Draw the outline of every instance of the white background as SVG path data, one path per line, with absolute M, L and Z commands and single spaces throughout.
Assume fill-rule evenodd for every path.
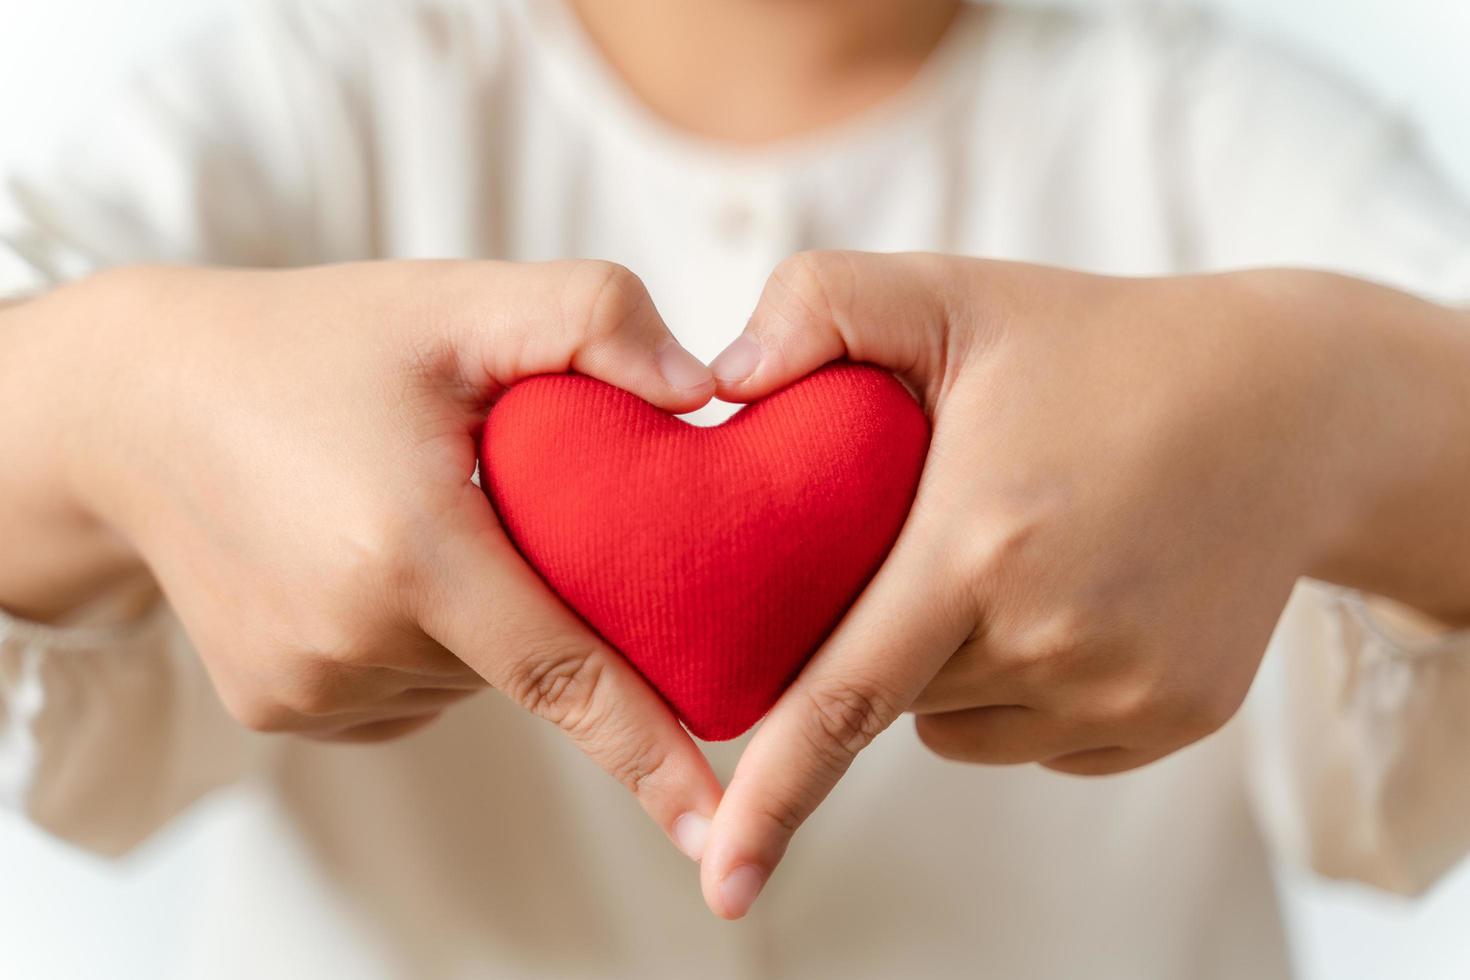
M 118 868 L 66 853 L 6 817 L 0 820 L 0 977 L 24 980 L 97 976 L 98 963 L 109 963 L 108 976 L 127 980 L 159 977 L 171 971 L 167 929 L 188 918 L 187 909 L 199 887 L 181 871 L 187 862 L 148 862 L 146 853 Z M 1355 72 L 1424 127 L 1441 164 L 1470 195 L 1470 10 L 1466 0 L 1202 0 Z M 0 0 L 0 164 L 20 147 L 44 139 L 131 65 L 158 54 L 183 23 L 206 13 L 222 0 Z M 1419 903 L 1386 899 L 1361 889 L 1293 879 L 1285 883 L 1302 976 L 1311 980 L 1465 980 L 1470 977 L 1470 872 L 1468 867 Z M 188 820 L 175 833 L 174 847 L 190 847 Z

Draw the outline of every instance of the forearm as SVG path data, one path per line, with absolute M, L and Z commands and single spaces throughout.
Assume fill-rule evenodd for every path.
M 79 367 L 90 341 L 79 325 L 104 321 L 106 288 L 63 290 L 46 297 L 0 306 L 0 608 L 40 621 L 48 621 L 108 592 L 146 588 L 150 579 L 130 547 L 82 506 L 76 488 L 88 469 L 79 431 L 85 426 L 83 389 L 97 382 Z
M 1311 573 L 1316 577 L 1403 602 L 1451 625 L 1470 625 L 1470 312 L 1444 307 L 1375 285 L 1334 278 L 1335 288 L 1323 291 L 1316 299 L 1328 349 L 1323 356 L 1323 369 L 1343 372 L 1337 431 L 1346 465 L 1337 491 L 1357 501 L 1337 543 Z

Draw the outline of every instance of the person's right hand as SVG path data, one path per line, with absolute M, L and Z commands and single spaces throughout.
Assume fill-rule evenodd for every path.
M 668 708 L 628 663 L 567 609 L 520 558 L 473 478 L 478 433 L 490 403 L 508 386 L 529 375 L 574 370 L 619 386 L 668 411 L 689 411 L 708 401 L 715 387 L 708 370 L 674 341 L 638 278 L 616 264 L 582 261 L 534 265 L 458 262 L 373 263 L 288 271 L 200 270 L 149 266 L 106 273 L 43 298 L 61 334 L 50 349 L 69 351 L 71 482 L 80 505 L 126 539 L 176 609 L 229 712 L 251 729 L 342 740 L 376 740 L 409 733 L 487 683 L 560 728 L 627 788 L 671 836 L 682 814 L 712 815 L 721 790 L 705 759 Z M 698 851 L 699 819 L 679 826 L 685 851 Z

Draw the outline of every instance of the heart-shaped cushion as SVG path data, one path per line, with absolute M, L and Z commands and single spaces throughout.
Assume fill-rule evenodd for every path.
M 900 531 L 913 500 L 928 445 L 928 420 L 906 389 L 890 374 L 871 367 L 838 362 L 750 405 L 716 428 L 691 425 L 616 387 L 579 375 L 539 376 L 517 384 L 496 403 L 484 428 L 481 463 L 484 484 L 504 526 L 523 555 L 570 607 L 632 662 L 698 738 L 718 741 L 740 735 L 764 715 L 871 579 Z

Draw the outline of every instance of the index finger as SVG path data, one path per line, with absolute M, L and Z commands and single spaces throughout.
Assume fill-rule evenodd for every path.
M 721 787 L 707 760 L 667 705 L 628 662 L 573 614 L 522 559 L 491 516 L 482 498 L 477 501 L 480 527 L 443 543 L 435 555 L 437 578 L 420 618 L 425 631 L 516 703 L 560 728 L 589 757 L 626 787 L 679 848 L 698 861 L 709 819 L 720 799 Z
M 849 768 L 858 753 L 906 709 L 970 632 L 959 597 L 948 593 L 943 583 L 955 580 L 945 569 L 945 550 L 937 536 L 910 527 L 900 537 L 886 563 L 832 635 L 773 708 L 745 750 L 716 814 L 701 870 L 705 900 L 716 914 L 729 919 L 743 916 L 782 857 L 792 837 Z

